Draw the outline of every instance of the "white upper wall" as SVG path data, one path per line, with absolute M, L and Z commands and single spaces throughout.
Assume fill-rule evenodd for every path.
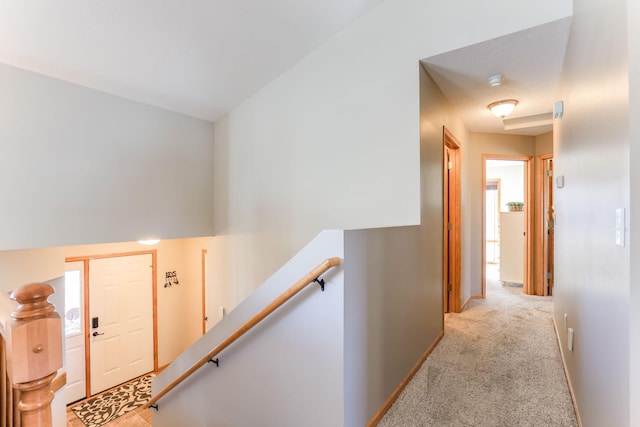
M 520 1 L 496 0 L 481 3 L 471 0 L 453 2 L 427 2 L 419 0 L 387 0 L 323 45 L 216 124 L 215 151 L 215 233 L 235 236 L 220 243 L 233 271 L 226 275 L 231 285 L 240 287 L 242 293 L 247 294 L 322 228 L 357 228 L 417 224 L 420 219 L 419 107 L 418 61 L 423 58 L 572 15 L 571 0 Z
M 134 240 L 147 236 L 166 238 L 203 236 L 212 234 L 213 220 L 213 124 L 5 65 L 0 64 L 0 184 L 3 206 L 0 212 L 0 250 Z

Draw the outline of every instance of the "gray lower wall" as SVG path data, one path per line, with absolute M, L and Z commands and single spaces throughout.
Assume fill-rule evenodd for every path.
M 423 239 L 420 226 L 345 231 L 345 426 L 363 426 L 376 413 L 421 357 L 443 329 L 441 277 L 428 269 L 431 261 L 441 262 L 440 258 L 430 260 L 425 258 Z
M 465 166 L 468 156 L 468 140 L 469 134 L 464 124 L 435 82 L 422 66 L 419 67 L 420 113 L 420 161 L 421 215 L 421 233 L 423 237 L 423 257 L 430 284 L 435 286 L 436 282 L 440 283 L 440 294 L 438 298 L 442 305 L 443 293 L 443 177 L 444 146 L 443 130 L 445 126 L 461 144 L 462 168 L 461 174 L 462 178 L 461 189 L 462 193 L 461 244 L 462 259 L 461 274 L 461 304 L 471 295 L 468 279 L 469 262 L 471 249 L 469 220 L 466 198 L 470 191 L 465 182 L 466 175 Z

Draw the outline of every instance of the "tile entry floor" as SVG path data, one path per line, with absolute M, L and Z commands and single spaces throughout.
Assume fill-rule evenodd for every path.
M 151 413 L 152 409 L 146 409 L 138 408 L 104 425 L 103 427 L 144 427 L 151 426 L 152 413 Z M 70 408 L 67 406 L 67 427 L 85 427 L 85 426 Z
M 152 408 L 144 409 L 140 407 L 129 412 L 102 426 L 103 427 L 147 427 L 152 425 Z M 71 407 L 83 401 L 81 400 L 67 406 L 66 411 L 66 427 L 85 427 L 85 425 L 75 414 L 71 409 Z M 91 397 L 95 397 L 112 391 L 114 389 L 109 389 Z M 137 380 L 137 378 L 130 381 L 131 382 Z M 120 387 L 121 385 L 114 387 L 115 388 Z

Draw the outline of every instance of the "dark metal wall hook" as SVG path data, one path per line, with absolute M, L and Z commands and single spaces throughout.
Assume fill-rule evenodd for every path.
M 219 366 L 219 360 L 218 358 L 214 359 L 212 358 L 207 361 L 207 363 L 214 363 L 218 368 Z

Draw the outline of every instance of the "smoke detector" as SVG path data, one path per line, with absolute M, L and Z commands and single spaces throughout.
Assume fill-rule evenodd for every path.
M 490 86 L 494 87 L 502 85 L 504 78 L 504 76 L 502 75 L 495 75 L 488 78 L 488 83 L 489 81 Z

